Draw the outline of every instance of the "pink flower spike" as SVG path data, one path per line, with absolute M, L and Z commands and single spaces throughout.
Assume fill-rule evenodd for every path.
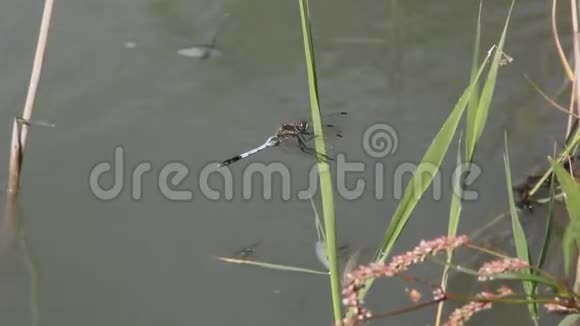
M 422 240 L 419 245 L 412 250 L 400 255 L 392 257 L 389 263 L 377 262 L 364 266 L 359 266 L 353 270 L 346 277 L 347 282 L 343 286 L 342 294 L 343 296 L 343 304 L 354 311 L 353 319 L 346 319 L 344 323 L 356 320 L 365 321 L 369 319 L 371 315 L 370 311 L 362 307 L 362 303 L 358 300 L 358 293 L 362 288 L 368 279 L 384 277 L 393 277 L 404 271 L 411 265 L 424 261 L 427 256 L 435 255 L 441 252 L 459 247 L 464 246 L 468 243 L 468 237 L 464 235 L 456 237 L 450 237 L 444 236 L 428 241 Z M 434 294 L 435 298 L 445 299 L 445 294 L 441 291 Z
M 499 298 L 513 294 L 512 290 L 504 286 L 497 290 L 497 294 L 485 291 L 478 294 L 475 298 L 479 298 L 482 300 L 476 300 L 469 302 L 463 306 L 454 310 L 449 317 L 447 321 L 443 326 L 461 326 L 465 324 L 473 315 L 481 311 L 491 309 L 492 304 L 489 300 Z
M 567 314 L 576 313 L 580 313 L 580 303 L 573 299 L 563 298 L 556 297 L 554 303 L 548 303 L 544 304 L 544 308 L 549 312 L 554 313 L 562 313 Z
M 515 272 L 530 268 L 529 263 L 521 259 L 517 258 L 506 258 L 504 259 L 500 259 L 485 263 L 481 267 L 478 272 L 479 277 L 478 278 L 481 282 L 489 279 L 498 274 L 504 273 Z

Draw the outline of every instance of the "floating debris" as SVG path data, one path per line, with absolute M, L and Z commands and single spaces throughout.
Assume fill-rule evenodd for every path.
M 221 56 L 222 52 L 218 49 L 212 46 L 201 45 L 195 46 L 178 50 L 177 54 L 182 56 L 195 58 L 200 59 L 204 59 Z
M 124 42 L 123 44 L 125 48 L 132 49 L 132 48 L 136 48 L 137 44 L 134 42 Z

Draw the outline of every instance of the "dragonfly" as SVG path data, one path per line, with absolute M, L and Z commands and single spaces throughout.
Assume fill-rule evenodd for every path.
M 56 124 L 44 121 L 38 120 L 29 120 L 18 116 L 17 115 L 16 120 L 19 124 L 23 124 L 29 126 L 33 126 L 50 127 L 54 127 L 57 125 Z
M 319 153 L 308 144 L 314 137 L 314 133 L 311 121 L 301 120 L 291 122 L 282 124 L 276 131 L 273 136 L 269 137 L 264 144 L 255 148 L 227 159 L 218 164 L 218 167 L 222 167 L 227 166 L 257 153 L 268 148 L 277 147 L 283 144 L 295 144 L 303 153 L 314 156 L 320 161 L 329 161 L 334 159 L 324 154 Z M 332 128 L 337 129 L 336 136 L 338 137 L 342 137 L 341 131 L 333 124 L 323 124 L 323 128 Z M 347 115 L 347 112 L 335 112 L 322 117 L 327 118 L 331 116 L 338 115 L 342 116 Z

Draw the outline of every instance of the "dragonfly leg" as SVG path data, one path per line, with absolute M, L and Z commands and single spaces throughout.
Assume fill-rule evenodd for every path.
M 314 134 L 310 132 L 306 133 L 302 133 L 304 134 L 300 136 L 302 136 L 302 140 L 305 142 L 309 142 L 310 141 L 314 138 Z M 309 136 L 307 137 L 303 137 L 304 135 Z
M 318 152 L 315 150 L 306 145 L 304 141 L 299 137 L 297 137 L 298 144 L 302 152 L 306 153 L 307 154 L 315 155 L 319 161 L 332 161 L 333 159 L 328 156 Z
M 311 141 L 314 137 L 313 133 L 307 132 L 309 133 L 304 132 L 306 133 L 299 134 L 297 135 L 301 142 L 302 141 L 304 143 Z M 307 136 L 309 137 L 305 137 L 305 135 Z
M 324 124 L 323 127 L 326 128 L 330 129 L 334 129 L 333 133 L 334 133 L 336 137 L 342 138 L 342 132 L 339 128 L 332 124 Z M 314 137 L 314 133 L 310 131 L 302 131 L 300 134 L 303 136 L 305 135 L 309 137 L 303 137 L 303 141 L 307 142 L 311 141 Z M 328 132 L 331 130 L 327 131 Z

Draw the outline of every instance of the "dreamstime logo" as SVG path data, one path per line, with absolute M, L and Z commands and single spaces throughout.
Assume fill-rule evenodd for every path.
M 272 199 L 274 191 L 279 192 L 283 200 L 297 198 L 301 200 L 313 197 L 317 191 L 318 183 L 318 166 L 314 163 L 307 175 L 307 186 L 300 189 L 293 182 L 298 178 L 292 178 L 292 173 L 286 165 L 278 162 L 267 164 L 253 162 L 245 168 L 240 179 L 235 181 L 229 168 L 218 168 L 215 162 L 206 165 L 197 172 L 196 179 L 200 191 L 204 198 L 212 200 L 231 200 L 234 195 L 234 185 L 241 184 L 243 199 L 251 199 L 259 196 L 267 200 Z M 370 166 L 361 162 L 348 162 L 344 154 L 338 154 L 334 163 L 336 167 L 333 179 L 336 183 L 336 193 L 343 198 L 350 200 L 361 198 L 369 190 L 369 186 L 374 186 L 373 192 L 376 199 L 384 199 L 386 184 L 391 184 L 390 193 L 394 199 L 402 199 L 409 179 L 417 173 L 420 177 L 414 179 L 415 196 L 420 195 L 426 187 L 425 180 L 432 178 L 431 190 L 432 198 L 438 201 L 442 196 L 442 174 L 436 165 L 427 163 L 416 164 L 409 162 L 397 164 L 389 179 L 385 177 L 386 166 L 380 161 Z M 114 151 L 113 162 L 105 161 L 96 164 L 91 170 L 89 176 L 89 188 L 96 197 L 102 200 L 112 200 L 119 197 L 128 184 L 131 189 L 131 198 L 136 201 L 143 198 L 143 179 L 154 170 L 151 162 L 143 161 L 129 170 L 125 161 L 125 149 L 119 145 Z M 180 162 L 169 162 L 160 167 L 156 175 L 157 189 L 165 199 L 176 201 L 192 201 L 194 196 L 192 189 L 183 189 L 184 182 L 191 174 L 188 166 Z M 380 159 L 396 153 L 399 145 L 398 135 L 395 129 L 385 124 L 375 124 L 365 130 L 362 139 L 362 147 L 367 155 L 375 159 Z M 462 180 L 461 184 L 455 181 L 452 191 L 464 200 L 476 200 L 478 196 L 477 192 L 462 188 L 473 184 L 481 174 L 481 169 L 476 165 L 464 165 L 456 166 L 451 175 L 451 180 Z M 374 182 L 368 182 L 362 177 L 352 180 L 353 174 L 363 175 L 368 171 L 372 172 Z M 101 177 L 112 176 L 112 185 L 107 188 L 100 184 Z M 221 180 L 221 187 L 212 186 L 210 182 L 211 177 Z M 256 195 L 256 189 L 260 189 L 261 193 Z M 300 177 L 305 175 L 302 170 Z
M 391 126 L 384 124 L 376 124 L 366 129 L 363 135 L 362 144 L 363 148 L 368 155 L 374 158 L 383 158 L 396 152 L 398 148 L 398 136 L 395 130 Z

